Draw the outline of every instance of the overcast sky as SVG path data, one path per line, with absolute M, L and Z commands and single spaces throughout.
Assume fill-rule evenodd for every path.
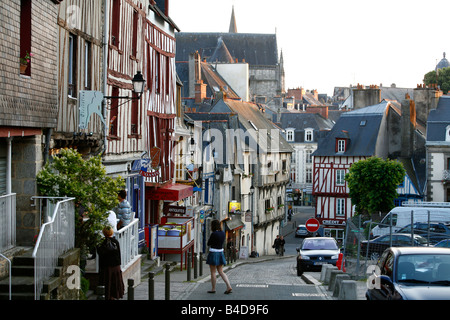
M 450 25 L 448 18 L 450 11 L 450 0 L 275 0 L 170 0 L 169 15 L 182 32 L 228 32 L 232 8 L 234 4 L 238 33 L 277 33 L 278 51 L 283 51 L 286 77 L 286 89 L 300 87 L 307 89 L 316 89 L 321 93 L 332 95 L 334 87 L 360 84 L 389 86 L 394 82 L 398 87 L 413 88 L 422 82 L 424 74 L 434 69 L 437 62 L 441 60 L 445 51 L 450 61 Z

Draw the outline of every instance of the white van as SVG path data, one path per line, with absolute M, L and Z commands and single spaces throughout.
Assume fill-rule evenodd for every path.
M 392 233 L 396 232 L 405 226 L 412 223 L 419 222 L 426 222 L 430 221 L 435 222 L 443 222 L 450 221 L 450 203 L 423 202 L 425 203 L 416 203 L 411 205 L 405 204 L 402 206 L 393 208 L 382 220 L 379 225 L 374 227 L 371 232 L 371 238 L 375 238 L 381 235 L 389 234 L 392 218 Z

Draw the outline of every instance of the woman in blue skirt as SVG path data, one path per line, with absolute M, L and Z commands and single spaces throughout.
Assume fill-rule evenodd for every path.
M 218 220 L 213 220 L 211 223 L 211 228 L 212 232 L 208 241 L 206 245 L 210 246 L 209 252 L 206 263 L 210 266 L 211 278 L 212 289 L 208 293 L 216 293 L 215 285 L 216 287 L 216 269 L 228 288 L 224 293 L 229 295 L 232 291 L 230 283 L 227 276 L 223 270 L 223 266 L 227 263 L 224 255 L 223 244 L 225 240 L 225 233 L 222 231 L 220 223 Z

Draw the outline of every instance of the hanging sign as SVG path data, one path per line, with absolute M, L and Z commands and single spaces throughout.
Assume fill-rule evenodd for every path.
M 79 91 L 79 129 L 86 129 L 92 114 L 97 114 L 104 125 L 106 125 L 105 120 L 103 116 L 101 108 L 102 108 L 102 104 L 104 97 L 103 93 L 98 91 Z
M 144 176 L 145 177 L 155 177 L 159 175 L 159 169 L 160 155 L 161 149 L 157 147 L 152 147 L 150 150 L 150 158 L 142 159 L 141 160 L 141 164 L 140 175 Z

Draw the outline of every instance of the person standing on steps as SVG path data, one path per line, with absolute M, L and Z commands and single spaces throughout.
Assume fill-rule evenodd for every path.
M 105 286 L 105 294 L 106 300 L 117 300 L 122 298 L 124 294 L 124 285 L 121 268 L 121 255 L 119 242 L 115 239 L 112 227 L 108 225 L 102 230 L 105 237 L 103 241 L 97 249 L 99 257 L 99 284 Z
M 212 232 L 208 241 L 207 244 L 210 247 L 206 262 L 210 267 L 211 277 L 211 281 L 212 289 L 208 293 L 216 293 L 216 269 L 219 274 L 225 283 L 227 288 L 224 294 L 229 294 L 233 291 L 227 276 L 223 271 L 223 267 L 226 263 L 226 261 L 223 248 L 223 244 L 225 240 L 225 233 L 222 231 L 219 220 L 213 220 L 211 223 L 211 228 Z

